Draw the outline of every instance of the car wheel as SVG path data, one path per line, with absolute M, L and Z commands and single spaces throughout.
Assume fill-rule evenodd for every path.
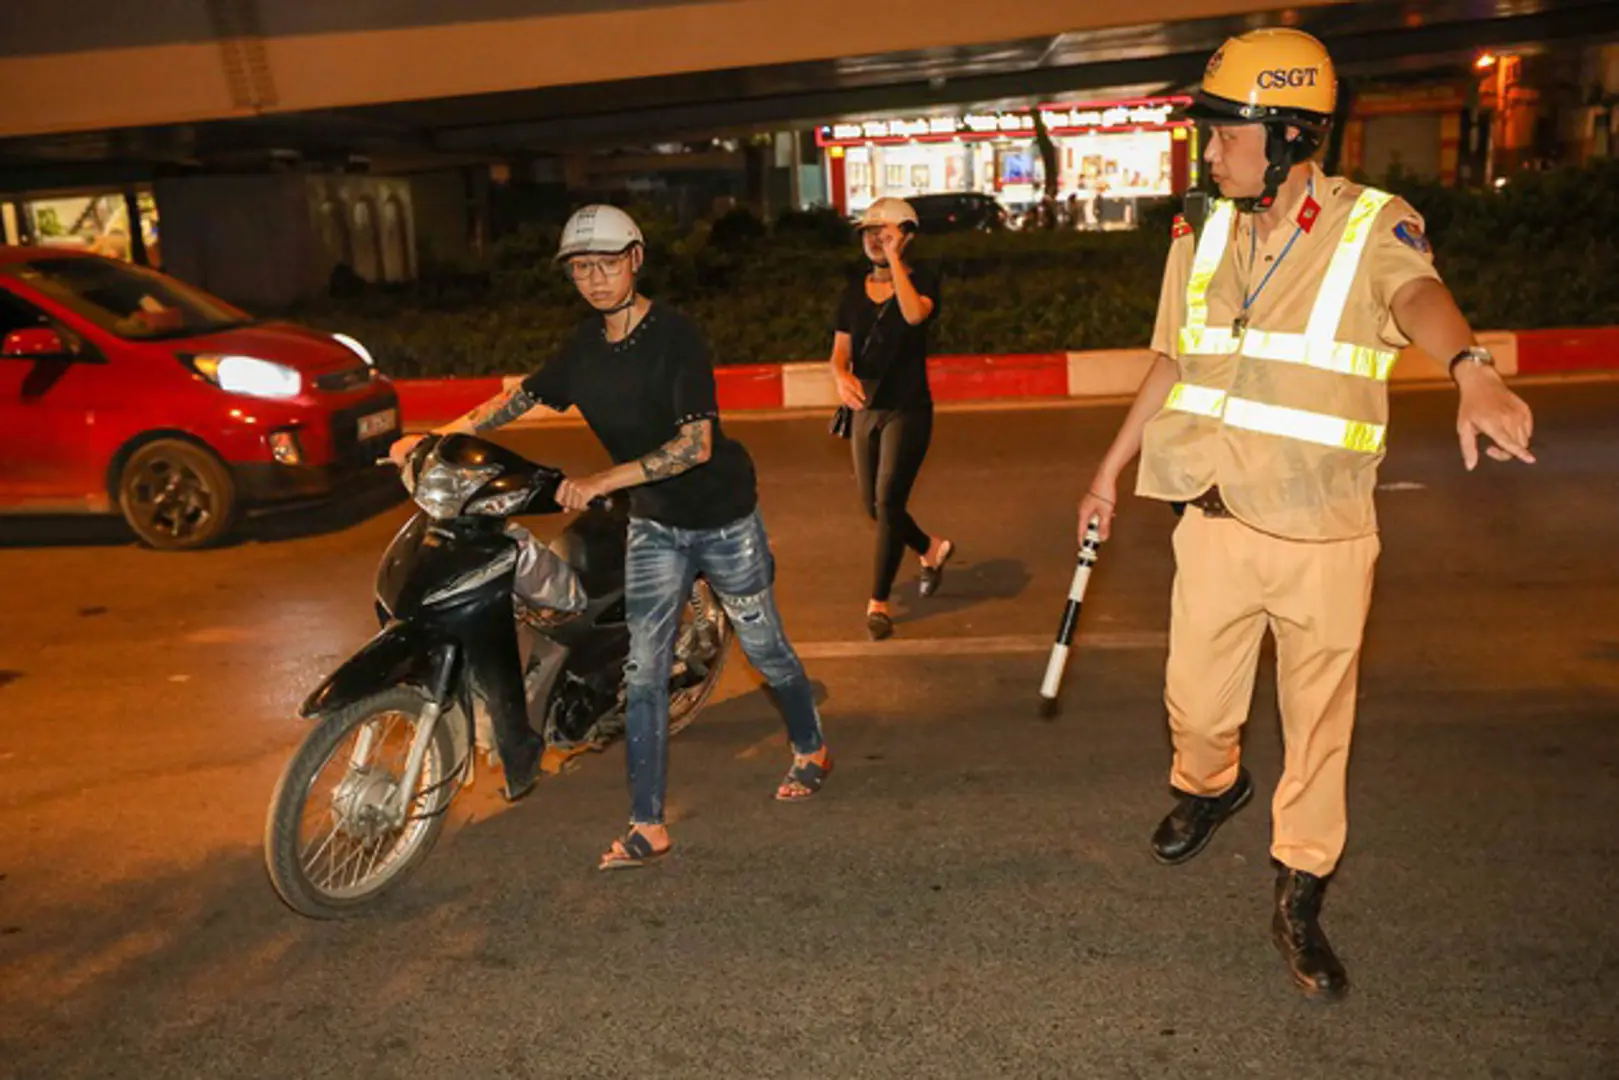
M 231 476 L 222 463 L 207 449 L 179 439 L 160 439 L 139 447 L 123 466 L 118 485 L 118 503 L 123 516 L 142 543 L 157 550 L 191 550 L 212 544 L 225 535 L 233 523 L 236 507 L 236 491 Z

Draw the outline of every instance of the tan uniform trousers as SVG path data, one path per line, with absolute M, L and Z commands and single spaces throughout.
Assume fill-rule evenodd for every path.
M 1211 517 L 1189 506 L 1172 539 L 1176 561 L 1165 694 L 1174 747 L 1171 784 L 1192 795 L 1217 795 L 1237 780 L 1240 732 L 1249 714 L 1261 643 L 1267 626 L 1276 637 L 1279 701 L 1285 744 L 1285 767 L 1273 799 L 1273 857 L 1287 867 L 1325 877 L 1335 868 L 1346 841 L 1346 771 L 1355 711 L 1359 656 L 1380 542 L 1376 534 L 1345 541 L 1314 542 L 1286 540 L 1253 529 L 1230 517 Z

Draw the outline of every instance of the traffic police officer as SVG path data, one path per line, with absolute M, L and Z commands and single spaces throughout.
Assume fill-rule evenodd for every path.
M 1504 384 L 1434 269 L 1421 217 L 1402 199 L 1325 174 L 1311 159 L 1327 131 L 1336 105 L 1336 78 L 1326 48 L 1309 34 L 1277 27 L 1231 38 L 1211 57 L 1190 114 L 1207 126 L 1206 161 L 1220 192 L 1199 234 L 1177 218 L 1154 335 L 1155 362 L 1080 507 L 1080 526 L 1099 516 L 1105 538 L 1117 501 L 1116 478 L 1140 451 L 1136 494 L 1185 505 L 1172 542 L 1176 561 L 1165 694 L 1174 750 L 1170 779 L 1178 802 L 1151 838 L 1155 857 L 1172 865 L 1197 855 L 1221 823 L 1250 800 L 1254 786 L 1239 760 L 1239 733 L 1248 716 L 1260 645 L 1267 627 L 1275 634 L 1286 763 L 1272 803 L 1272 856 L 1278 866 L 1272 935 L 1295 981 L 1310 996 L 1340 997 L 1349 982 L 1318 922 L 1325 882 L 1339 861 L 1346 837 L 1345 776 L 1354 716 L 1359 655 L 1379 542 L 1372 498 L 1388 420 L 1387 381 L 1399 349 L 1410 343 L 1445 361 L 1460 391 L 1458 429 L 1465 466 L 1476 467 L 1480 434 L 1492 459 L 1532 462 L 1530 409 Z

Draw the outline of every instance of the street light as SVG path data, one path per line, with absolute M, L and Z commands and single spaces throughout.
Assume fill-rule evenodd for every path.
M 1484 71 L 1496 65 L 1498 61 L 1498 57 L 1494 53 L 1485 52 L 1476 59 L 1474 65 L 1477 70 Z

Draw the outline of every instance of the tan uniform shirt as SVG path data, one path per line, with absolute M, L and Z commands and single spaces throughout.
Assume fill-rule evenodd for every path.
M 1218 424 L 1203 424 L 1193 432 L 1161 411 L 1145 428 L 1137 494 L 1170 501 L 1187 501 L 1218 485 L 1230 512 L 1250 526 L 1285 538 L 1305 540 L 1345 539 L 1376 532 L 1373 492 L 1381 452 L 1356 455 L 1352 461 L 1341 454 L 1331 464 L 1279 438 L 1231 440 Z M 1312 163 L 1313 189 L 1288 210 L 1285 221 L 1255 246 L 1253 215 L 1236 214 L 1232 235 L 1207 291 L 1209 326 L 1230 326 L 1243 311 L 1244 296 L 1253 293 L 1273 264 L 1276 268 L 1248 311 L 1249 324 L 1268 331 L 1304 332 L 1318 291 L 1362 187 L 1342 178 L 1328 177 Z M 1410 343 L 1391 316 L 1392 299 L 1403 286 L 1419 278 L 1439 279 L 1423 234 L 1423 220 L 1404 199 L 1394 198 L 1377 215 L 1357 269 L 1338 332 L 1338 339 L 1396 350 Z M 1167 260 L 1152 348 L 1180 362 L 1180 333 L 1187 315 L 1187 288 L 1197 241 L 1188 233 L 1177 237 Z M 1344 388 L 1343 377 L 1322 371 L 1320 412 L 1337 412 L 1346 397 L 1359 398 L 1362 409 L 1380 410 L 1386 419 L 1386 383 L 1368 381 L 1365 387 Z M 1308 198 L 1320 205 L 1313 224 L 1285 251 Z M 1263 382 L 1265 361 L 1246 360 L 1249 382 Z

